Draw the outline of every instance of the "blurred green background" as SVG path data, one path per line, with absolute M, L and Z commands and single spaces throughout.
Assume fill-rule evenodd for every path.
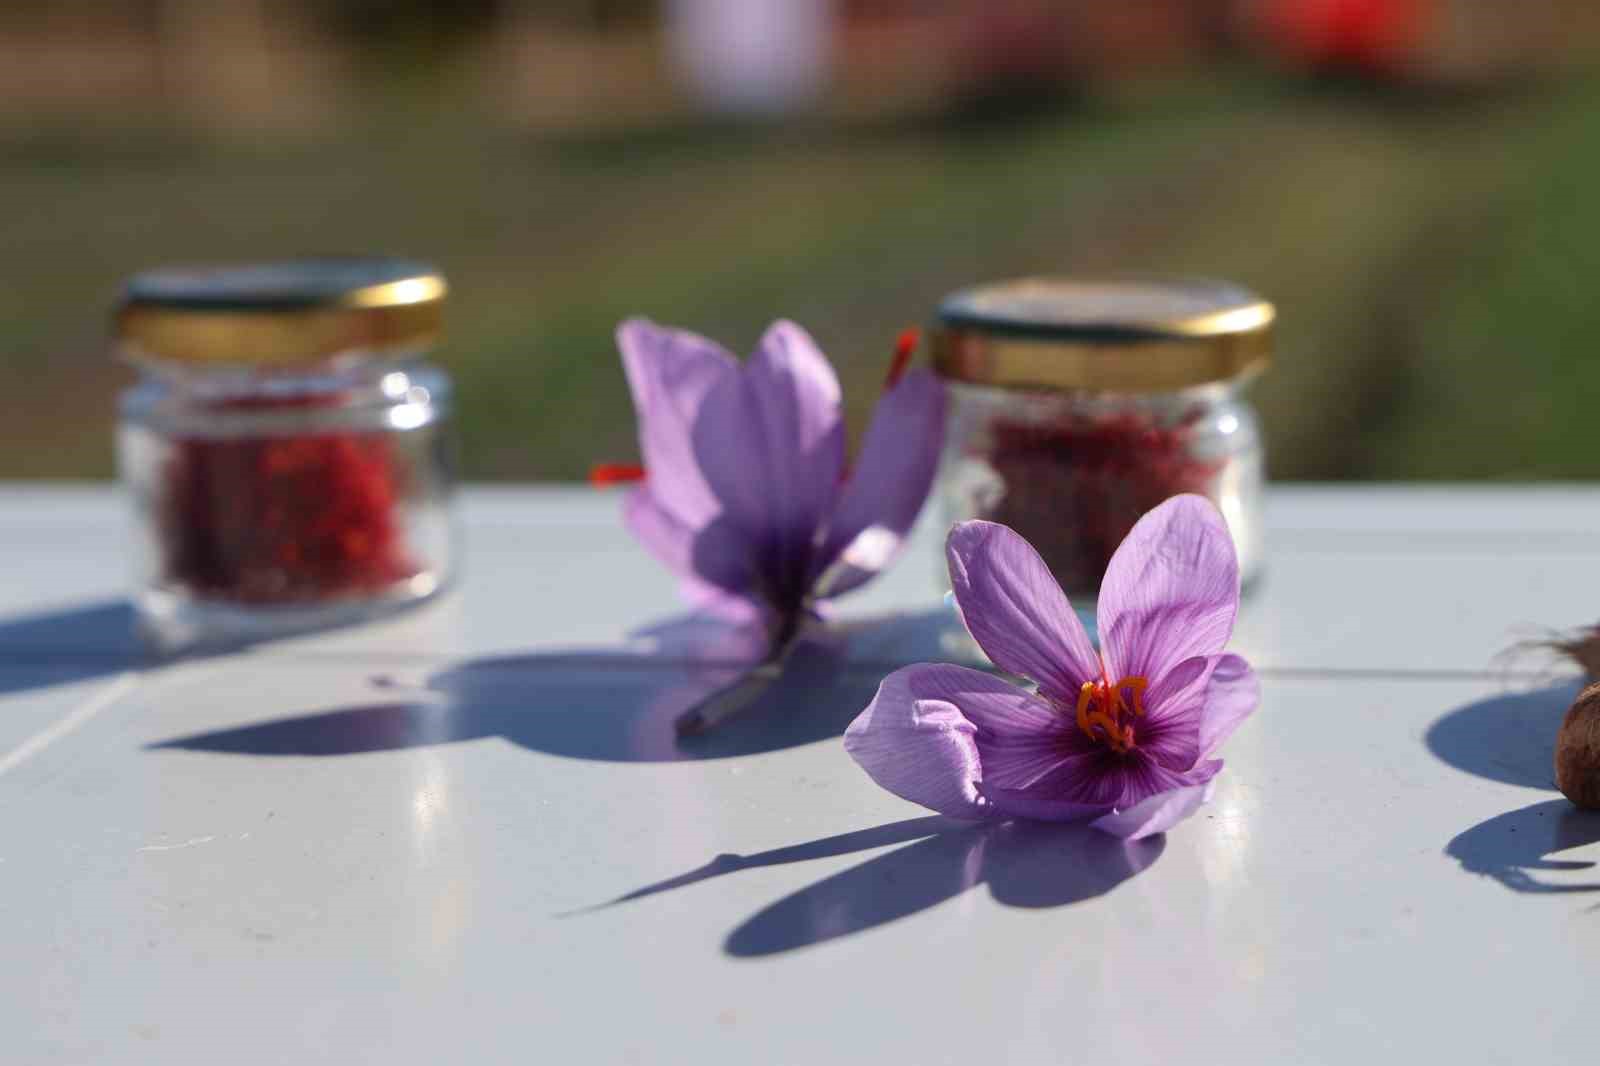
M 1258 386 L 1273 477 L 1300 479 L 1544 479 L 1600 476 L 1589 397 L 1600 395 L 1600 300 L 1600 83 L 1586 58 L 1595 27 L 1563 4 L 1528 6 L 1554 20 L 1518 37 L 1482 5 L 1468 50 L 1444 53 L 1429 28 L 1447 2 L 1403 5 L 1408 32 L 1383 36 L 1384 4 L 1346 5 L 1345 36 L 1310 37 L 1259 4 L 1132 2 L 1148 19 L 1106 31 L 1072 4 L 1008 4 L 1009 24 L 962 3 L 840 3 L 827 8 L 825 72 L 782 98 L 729 103 L 682 74 L 683 4 L 625 3 L 148 3 L 144 4 L 18 4 L 0 19 L 0 223 L 0 353 L 11 376 L 0 434 L 0 477 L 109 477 L 115 392 L 129 377 L 107 357 L 104 316 L 123 277 L 148 265 L 350 251 L 414 255 L 438 262 L 456 289 L 442 361 L 458 376 L 467 475 L 482 479 L 579 479 L 593 463 L 634 457 L 632 415 L 610 334 L 631 313 L 695 329 L 742 351 L 778 315 L 806 324 L 839 367 L 859 430 L 900 327 L 925 321 L 943 292 L 977 281 L 1027 273 L 1212 275 L 1243 282 L 1276 301 L 1282 314 L 1278 364 Z M 1015 43 L 1049 31 L 1065 44 L 1035 55 Z M 1304 20 L 1339 6 L 1289 5 Z

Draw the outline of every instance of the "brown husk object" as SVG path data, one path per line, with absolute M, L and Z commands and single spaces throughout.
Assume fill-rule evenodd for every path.
M 1600 810 L 1600 684 L 1590 684 L 1582 691 L 1569 710 L 1558 733 L 1555 752 L 1555 770 L 1557 785 L 1570 801 L 1580 808 L 1588 810 Z
M 1576 631 L 1569 639 L 1551 641 L 1548 646 L 1577 663 L 1585 672 L 1590 681 L 1600 681 L 1600 625 Z

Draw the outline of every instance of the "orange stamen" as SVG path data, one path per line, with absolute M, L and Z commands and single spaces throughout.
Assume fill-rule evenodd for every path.
M 1089 706 L 1098 699 L 1098 685 L 1093 682 L 1084 682 L 1081 687 L 1076 707 L 1076 722 L 1081 731 L 1090 736 L 1094 736 L 1088 714 Z
M 1112 684 L 1105 682 L 1086 682 L 1081 686 L 1075 709 L 1076 723 L 1081 731 L 1092 739 L 1102 741 L 1115 752 L 1125 753 L 1135 748 L 1135 735 L 1132 723 L 1123 723 L 1122 716 L 1125 710 L 1136 716 L 1144 716 L 1143 696 L 1148 686 L 1148 680 L 1141 676 L 1130 676 Z M 1124 690 L 1131 691 L 1131 701 L 1124 696 Z
M 1135 715 L 1142 716 L 1146 713 L 1142 703 L 1144 694 L 1148 686 L 1148 680 L 1141 676 L 1130 676 L 1120 681 L 1117 686 L 1120 695 L 1120 690 L 1126 688 L 1133 692 L 1132 709 Z
M 613 463 L 593 464 L 590 470 L 589 480 L 592 487 L 601 488 L 619 484 L 635 483 L 644 480 L 646 476 L 645 468 L 637 464 Z
M 908 327 L 901 332 L 897 340 L 889 371 L 884 386 L 885 390 L 892 388 L 900 381 L 908 367 L 920 340 L 920 330 L 915 327 Z

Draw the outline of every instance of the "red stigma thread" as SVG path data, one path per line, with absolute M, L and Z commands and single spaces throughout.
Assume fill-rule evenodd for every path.
M 900 333 L 896 343 L 889 371 L 884 386 L 886 390 L 894 387 L 900 381 L 907 369 L 920 340 L 920 330 L 915 327 L 908 327 Z
M 636 483 L 645 479 L 647 470 L 639 464 L 614 463 L 602 463 L 591 466 L 589 480 L 592 487 L 601 488 L 622 484 Z

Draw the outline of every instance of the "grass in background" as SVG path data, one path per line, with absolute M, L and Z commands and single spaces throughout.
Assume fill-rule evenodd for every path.
M 409 111 L 336 139 L 255 145 L 198 142 L 160 133 L 40 138 L 0 146 L 0 195 L 10 207 L 0 247 L 0 352 L 11 372 L 12 403 L 0 433 L 0 476 L 106 476 L 114 391 L 123 377 L 104 357 L 104 313 L 122 276 L 151 264 L 347 251 L 393 252 L 435 259 L 456 284 L 449 342 L 440 356 L 459 378 L 467 473 L 476 478 L 577 478 L 594 462 L 633 456 L 631 413 L 610 335 L 617 320 L 636 313 L 703 331 L 745 351 L 771 317 L 790 316 L 810 327 L 842 370 L 857 429 L 871 405 L 896 330 L 925 319 L 943 292 L 979 280 L 1033 272 L 1210 274 L 1242 281 L 1276 300 L 1283 312 L 1279 364 L 1260 386 L 1274 476 L 1296 478 L 1590 477 L 1600 472 L 1582 402 L 1600 380 L 1585 347 L 1600 325 L 1600 307 L 1585 296 L 1600 255 L 1600 207 L 1585 188 L 1599 158 L 1600 87 L 1587 81 L 1479 101 L 1406 100 L 1273 83 L 1249 75 L 1153 87 L 1139 96 L 1013 126 L 841 130 L 690 128 L 562 140 L 517 138 L 440 111 Z

